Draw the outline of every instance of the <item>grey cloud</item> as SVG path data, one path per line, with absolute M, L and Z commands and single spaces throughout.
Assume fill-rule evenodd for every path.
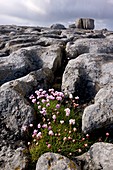
M 76 18 L 83 17 L 87 17 L 94 18 L 97 22 L 97 27 L 99 27 L 99 23 L 100 23 L 100 28 L 101 26 L 105 26 L 108 28 L 112 29 L 113 5 L 112 0 L 63 0 L 35 0 L 13 0 L 7 1 L 9 0 L 3 0 L 5 1 L 0 0 L 0 23 L 3 22 L 3 18 L 5 19 L 4 23 L 11 22 L 12 25 L 14 21 L 15 23 L 15 16 L 17 19 L 16 24 L 24 23 L 23 24 L 24 26 L 27 22 L 28 25 L 34 24 L 35 25 L 49 25 L 53 23 L 59 22 L 64 23 L 75 22 Z M 99 22 L 100 20 L 103 22 Z

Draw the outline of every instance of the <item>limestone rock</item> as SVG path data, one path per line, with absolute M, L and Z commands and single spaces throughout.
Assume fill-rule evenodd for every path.
M 51 29 L 66 29 L 64 25 L 60 24 L 53 24 L 52 26 L 51 24 Z
M 33 72 L 32 72 L 26 76 L 19 79 L 8 82 L 4 84 L 0 87 L 0 126 L 1 130 L 0 137 L 0 146 L 1 150 L 0 153 L 1 157 L 0 158 L 0 162 L 4 163 L 0 164 L 0 168 L 3 167 L 2 169 L 6 170 L 7 169 L 16 170 L 12 168 L 14 164 L 14 167 L 22 169 L 22 170 L 25 168 L 20 168 L 23 165 L 27 166 L 24 157 L 24 155 L 22 159 L 22 153 L 20 156 L 20 151 L 18 153 L 18 149 L 21 147 L 24 148 L 20 150 L 24 150 L 25 150 L 24 141 L 26 135 L 24 131 L 23 133 L 22 126 L 26 125 L 27 126 L 34 121 L 35 121 L 35 116 L 33 108 L 30 105 L 27 97 L 36 89 L 42 88 L 47 89 L 48 89 L 52 82 L 54 77 L 52 71 L 47 68 L 46 68 Z M 8 152 L 9 154 L 6 153 Z
M 14 150 L 10 147 L 7 148 L 5 145 L 0 152 L 0 170 L 17 170 L 15 169 L 23 170 L 27 169 L 28 163 L 28 159 L 24 153 L 25 152 L 25 148 L 21 147 L 18 148 Z
M 86 18 L 81 18 L 75 21 L 77 22 L 75 24 L 77 28 L 84 29 L 94 29 L 94 19 Z
M 84 100 L 86 102 L 91 101 L 95 96 L 99 89 L 103 87 L 108 85 L 113 84 L 113 74 L 112 70 L 113 66 L 113 55 L 108 54 L 104 54 L 86 53 L 88 54 L 83 54 L 78 57 L 75 59 L 69 61 L 65 69 L 62 80 L 62 90 L 65 92 L 70 93 L 74 93 L 74 94 L 79 96 L 80 97 L 80 101 Z
M 95 97 L 95 101 L 94 104 L 91 105 L 85 108 L 82 118 L 82 129 L 84 133 L 94 132 L 92 131 L 97 129 L 109 127 L 111 127 L 109 126 L 113 124 L 113 83 L 111 86 L 106 88 L 106 87 L 100 89 L 98 93 L 97 93 Z
M 44 154 L 38 159 L 36 167 L 36 170 L 41 170 L 39 169 L 45 170 L 49 170 L 47 169 L 52 170 L 79 170 L 74 162 L 63 156 L 59 154 L 53 153 L 49 153 L 49 152 Z
M 105 170 L 109 170 L 113 169 L 113 144 L 100 142 L 101 143 L 96 143 L 91 146 L 88 152 L 82 155 L 75 158 L 75 162 L 77 162 L 80 166 L 81 164 L 81 169 L 86 170 L 101 170 L 101 169 Z
M 8 81 L 24 76 L 30 72 L 31 71 L 37 70 L 41 68 L 47 67 L 53 70 L 54 73 L 60 66 L 61 68 L 62 56 L 62 51 L 63 47 L 59 45 L 52 45 L 48 47 L 46 47 L 36 46 L 24 48 L 25 49 L 20 49 L 6 57 L 4 57 L 0 58 L 1 65 L 0 66 L 0 84 L 2 84 Z
M 111 53 L 113 53 L 113 41 L 112 39 L 98 38 L 97 39 L 91 38 L 92 39 L 88 38 L 83 38 L 85 39 L 77 39 L 76 41 L 70 42 L 67 43 L 66 48 L 67 57 L 70 59 L 71 59 L 75 58 L 84 53 L 108 53 L 106 54 Z

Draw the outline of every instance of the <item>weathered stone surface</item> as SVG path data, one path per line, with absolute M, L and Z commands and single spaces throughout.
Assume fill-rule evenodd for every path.
M 102 39 L 104 38 L 98 39 L 93 39 L 85 38 L 83 39 L 77 39 L 76 41 L 72 42 L 68 42 L 66 47 L 67 57 L 71 59 L 75 58 L 84 53 L 113 53 L 113 40 L 111 39 Z
M 1 57 L 0 60 L 1 63 L 0 68 L 0 84 L 2 84 L 8 81 L 24 76 L 30 72 L 31 71 L 37 70 L 41 68 L 47 67 L 53 70 L 54 73 L 60 66 L 61 68 L 62 56 L 62 51 L 63 47 L 59 45 L 51 45 L 53 46 L 46 47 L 36 46 L 24 48 L 12 53 L 12 54 L 6 57 Z
M 95 100 L 94 104 L 91 105 L 85 108 L 82 119 L 82 129 L 84 133 L 94 132 L 93 131 L 93 130 L 101 128 L 105 128 L 113 124 L 113 83 L 111 86 L 106 88 L 106 87 L 100 89 L 96 96 L 95 95 Z M 113 78 L 112 79 L 113 81 Z
M 77 22 L 75 24 L 77 28 L 84 29 L 94 29 L 94 19 L 86 18 L 81 18 L 75 21 Z
M 41 170 L 39 169 L 45 170 L 49 170 L 47 169 L 52 170 L 79 170 L 77 167 L 77 166 L 74 162 L 63 156 L 59 154 L 53 153 L 49 153 L 49 152 L 44 154 L 38 159 L 36 167 L 36 170 Z
M 80 101 L 83 100 L 86 102 L 89 101 L 94 98 L 95 95 L 98 91 L 101 88 L 108 85 L 109 84 L 113 84 L 113 74 L 112 70 L 113 66 L 113 55 L 107 54 L 93 54 L 89 53 L 87 54 L 83 54 L 78 57 L 75 59 L 69 61 L 65 69 L 62 80 L 62 90 L 65 92 L 70 93 L 74 93 L 80 97 Z
M 18 149 L 13 149 L 9 147 L 7 148 L 5 145 L 0 152 L 0 170 L 23 170 L 27 169 L 28 163 L 28 159 L 24 153 L 25 152 L 25 148 L 21 147 L 17 148 Z
M 23 150 L 25 149 L 23 138 L 25 134 L 23 134 L 22 127 L 24 125 L 28 125 L 34 121 L 35 120 L 34 111 L 27 100 L 27 96 L 29 96 L 32 91 L 36 89 L 42 88 L 46 89 L 50 87 L 53 80 L 53 75 L 52 71 L 47 68 L 46 68 L 33 72 L 32 72 L 26 76 L 16 80 L 11 81 L 6 83 L 0 87 L 0 126 L 1 130 L 0 137 L 0 149 L 1 147 L 0 156 L 1 154 L 0 161 L 1 162 L 0 167 L 5 167 L 2 169 L 6 170 L 7 168 L 13 170 L 12 166 L 16 167 L 21 167 L 23 163 L 23 166 L 27 166 L 26 163 L 26 156 L 24 160 L 24 157 L 20 152 L 18 148 L 22 147 L 24 149 L 20 149 Z M 7 151 L 10 155 L 9 157 L 7 153 Z M 25 168 L 19 168 L 23 170 Z M 5 152 L 4 150 L 5 147 Z
M 64 25 L 60 24 L 53 24 L 53 26 L 52 24 L 50 28 L 53 29 L 66 29 Z
M 81 165 L 81 169 L 86 170 L 101 170 L 101 169 L 105 170 L 109 170 L 113 169 L 113 144 L 100 142 L 101 143 L 96 143 L 90 147 L 89 151 L 86 153 L 82 155 L 75 158 L 75 162 L 76 162 Z

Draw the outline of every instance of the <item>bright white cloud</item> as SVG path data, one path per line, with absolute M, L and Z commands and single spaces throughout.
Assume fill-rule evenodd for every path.
M 59 22 L 63 24 L 75 22 L 76 18 L 82 17 L 85 17 L 94 18 L 96 21 L 97 28 L 101 28 L 106 27 L 113 30 L 112 18 L 113 16 L 113 0 L 9 0 L 0 0 L 0 24 L 6 24 L 27 25 L 45 25 L 49 26 L 53 23 L 57 23 Z

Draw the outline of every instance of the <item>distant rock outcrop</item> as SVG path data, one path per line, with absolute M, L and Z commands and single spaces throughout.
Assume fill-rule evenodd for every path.
M 77 22 L 75 23 L 76 27 L 76 28 L 83 29 L 94 29 L 94 19 L 86 18 L 81 18 L 75 21 Z
M 109 128 L 113 135 L 112 125 L 113 123 L 113 50 L 113 32 L 104 29 L 102 30 L 94 30 L 94 19 L 80 18 L 75 24 L 66 29 L 62 24 L 55 24 L 50 27 L 52 28 L 42 27 L 33 27 L 9 25 L 0 25 L 0 127 L 1 131 L 0 136 L 0 169 L 5 170 L 9 169 L 14 170 L 26 170 L 29 164 L 28 159 L 24 153 L 26 146 L 24 140 L 25 135 L 22 130 L 22 126 L 34 122 L 35 118 L 34 110 L 29 103 L 28 96 L 36 89 L 42 88 L 47 89 L 51 87 L 60 87 L 63 92 L 72 93 L 79 96 L 82 104 L 88 105 L 84 110 L 82 118 L 82 129 L 84 133 L 92 132 L 96 130 Z M 81 163 L 85 160 L 84 170 L 85 170 L 85 167 L 93 167 L 92 170 L 105 169 L 113 169 L 112 152 L 112 144 L 97 143 L 91 147 L 88 153 L 77 158 Z M 58 161 L 59 155 L 54 154 L 50 154 L 54 160 L 50 169 L 54 168 L 72 170 L 66 165 L 70 164 L 70 160 L 63 157 L 63 160 Z M 45 155 L 44 155 L 38 160 L 36 169 L 44 169 L 42 162 L 46 168 Z M 87 163 L 86 156 L 89 152 L 93 161 Z M 80 169 L 80 165 L 76 168 Z

